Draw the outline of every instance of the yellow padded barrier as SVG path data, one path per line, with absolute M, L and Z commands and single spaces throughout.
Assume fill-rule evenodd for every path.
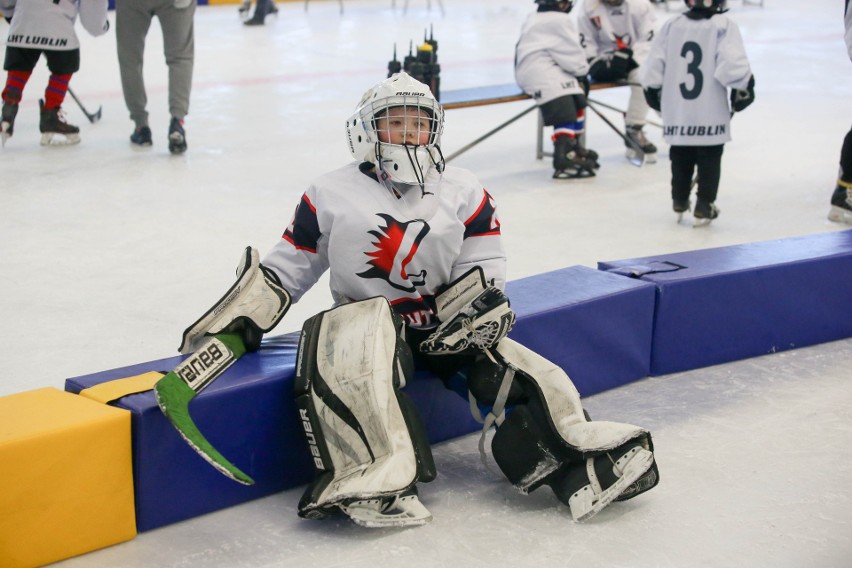
M 0 397 L 0 566 L 5 568 L 39 566 L 132 539 L 136 535 L 131 454 L 131 417 L 129 412 L 52 388 L 51 387 Z

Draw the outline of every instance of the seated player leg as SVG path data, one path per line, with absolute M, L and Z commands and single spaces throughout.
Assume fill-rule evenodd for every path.
M 296 401 L 314 460 L 317 476 L 304 493 L 299 505 L 299 515 L 306 518 L 321 518 L 336 512 L 343 512 L 359 525 L 370 527 L 419 525 L 431 521 L 431 515 L 418 500 L 415 485 L 417 481 L 430 482 L 435 476 L 435 468 L 425 431 L 411 402 L 400 390 L 413 372 L 412 353 L 402 338 L 403 322 L 393 316 L 389 303 L 382 297 L 344 305 L 317 315 L 305 322 L 301 335 L 295 391 Z
M 553 165 L 554 169 L 553 178 L 563 179 L 595 176 L 595 171 L 599 166 L 596 153 L 583 147 L 581 141 L 585 122 L 583 108 L 584 98 L 574 95 L 566 95 L 539 105 L 544 125 L 555 127 L 552 138 L 554 145 Z
M 654 487 L 659 480 L 650 433 L 633 425 L 602 421 L 589 421 L 582 408 L 578 392 L 562 369 L 526 348 L 509 339 L 503 339 L 492 352 L 497 364 L 514 369 L 514 379 L 523 395 L 516 391 L 509 401 L 522 399 L 498 428 L 492 442 L 492 450 L 496 461 L 509 480 L 522 492 L 527 493 L 544 484 L 551 486 L 558 498 L 569 506 L 576 522 L 590 518 L 615 500 L 631 498 Z M 471 392 L 475 394 L 484 388 L 472 379 Z

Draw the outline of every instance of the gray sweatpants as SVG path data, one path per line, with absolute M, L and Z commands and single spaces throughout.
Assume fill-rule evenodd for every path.
M 143 57 L 146 37 L 154 15 L 158 18 L 162 29 L 165 59 L 169 69 L 169 109 L 171 116 L 182 120 L 188 113 L 194 58 L 194 31 L 193 20 L 197 0 L 116 0 L 116 37 L 118 58 L 124 99 L 132 120 L 139 127 L 148 125 L 147 99 L 143 75 Z M 176 3 L 189 5 L 181 8 L 175 7 Z

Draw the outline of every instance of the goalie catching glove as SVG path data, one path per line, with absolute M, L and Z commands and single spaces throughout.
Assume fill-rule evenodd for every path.
M 436 297 L 438 319 L 442 322 L 438 327 L 419 347 L 423 353 L 438 355 L 481 352 L 493 347 L 508 334 L 515 322 L 515 316 L 510 306 L 508 297 L 496 287 L 486 286 L 482 270 L 477 266 L 450 284 L 448 288 Z

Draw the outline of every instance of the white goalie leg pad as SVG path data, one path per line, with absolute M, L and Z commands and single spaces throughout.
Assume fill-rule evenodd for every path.
M 568 376 L 561 368 L 545 358 L 512 340 L 507 338 L 498 343 L 496 351 L 506 363 L 517 371 L 523 372 L 535 385 L 546 408 L 555 431 L 569 446 L 584 453 L 611 450 L 630 440 L 642 437 L 648 433 L 644 428 L 627 424 L 603 421 L 587 421 L 583 412 L 580 396 L 573 383 Z
M 370 527 L 423 524 L 431 520 L 431 515 L 420 503 L 413 489 L 420 471 L 419 456 L 397 392 L 404 382 L 404 374 L 397 353 L 400 331 L 386 298 L 374 298 L 344 305 L 322 314 L 318 329 L 307 324 L 303 330 L 299 358 L 314 358 L 298 362 L 297 400 L 314 457 L 315 466 L 320 473 L 303 497 L 299 507 L 301 516 L 320 516 L 335 505 L 359 524 Z
M 261 264 L 257 250 L 251 247 L 247 247 L 237 269 L 237 280 L 222 298 L 200 318 L 184 331 L 183 338 L 179 351 L 183 353 L 190 353 L 198 349 L 207 337 L 228 330 L 242 334 L 248 350 L 257 350 L 262 334 L 272 330 L 284 316 L 291 304 L 291 297 L 287 290 L 282 287 L 277 276 L 272 271 Z
M 513 484 L 524 493 L 534 490 L 571 463 L 583 463 L 587 455 L 600 455 L 623 446 L 633 440 L 645 445 L 645 450 L 651 451 L 648 431 L 633 425 L 603 421 L 588 421 L 582 408 L 579 394 L 568 376 L 561 368 L 527 348 L 509 339 L 504 339 L 493 352 L 506 365 L 513 369 L 518 380 L 524 380 L 530 402 L 514 410 L 512 415 L 499 428 L 491 446 L 501 468 Z M 626 478 L 625 483 L 631 483 L 637 479 Z
M 635 495 L 656 485 L 658 477 L 649 433 L 645 429 L 627 424 L 603 421 L 588 421 L 582 409 L 579 393 L 563 370 L 548 360 L 511 340 L 503 339 L 496 350 L 503 362 L 516 370 L 516 374 L 525 376 L 534 389 L 532 393 L 537 411 L 531 413 L 532 401 L 524 408 L 515 409 L 516 416 L 511 416 L 501 428 L 510 428 L 505 433 L 498 430 L 494 440 L 520 441 L 527 448 L 532 444 L 537 447 L 531 452 L 518 446 L 514 449 L 505 447 L 507 442 L 501 442 L 501 467 L 513 483 L 523 492 L 528 492 L 545 483 L 551 486 L 559 499 L 569 505 L 574 520 L 579 522 L 589 519 L 630 489 Z M 568 453 L 548 440 L 551 431 L 569 449 Z

